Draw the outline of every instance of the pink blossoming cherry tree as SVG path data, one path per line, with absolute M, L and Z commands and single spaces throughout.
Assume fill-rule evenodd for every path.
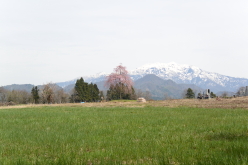
M 118 89 L 121 90 L 117 93 L 120 93 L 120 100 L 121 98 L 121 93 L 130 93 L 128 92 L 132 91 L 133 82 L 131 78 L 128 74 L 128 72 L 125 67 L 120 64 L 120 65 L 115 68 L 114 67 L 114 72 L 107 76 L 106 75 L 106 79 L 105 86 L 109 88 L 110 87 L 117 87 L 118 85 Z

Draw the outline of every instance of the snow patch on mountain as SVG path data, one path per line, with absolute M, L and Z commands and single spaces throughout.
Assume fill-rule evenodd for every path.
M 148 74 L 153 74 L 161 78 L 166 80 L 170 79 L 177 83 L 188 84 L 194 84 L 202 88 L 208 89 L 207 88 L 211 89 L 216 92 L 221 91 L 235 91 L 241 86 L 248 86 L 248 79 L 244 78 L 239 78 L 231 77 L 223 75 L 216 73 L 205 71 L 198 67 L 184 64 L 182 65 L 172 62 L 170 63 L 157 63 L 145 65 L 129 72 L 130 76 L 135 81 L 143 77 Z M 109 73 L 102 72 L 97 74 L 89 76 L 83 76 L 84 80 L 89 83 L 94 83 L 102 81 L 105 81 L 106 77 Z M 64 87 L 70 84 L 74 84 L 78 78 L 73 80 L 56 84 L 60 85 L 58 86 Z
M 195 66 L 185 65 L 180 65 L 173 62 L 171 63 L 157 63 L 153 64 L 145 65 L 134 70 L 130 72 L 130 75 L 135 78 L 133 79 L 135 80 L 140 78 L 148 74 L 154 74 L 159 77 L 165 79 L 165 80 L 170 79 L 178 83 L 194 84 L 199 86 L 203 88 L 212 88 L 214 87 L 216 91 L 223 90 L 227 90 L 232 91 L 237 89 L 238 87 L 248 85 L 248 79 L 242 78 L 237 78 L 226 76 L 216 73 L 205 71 Z

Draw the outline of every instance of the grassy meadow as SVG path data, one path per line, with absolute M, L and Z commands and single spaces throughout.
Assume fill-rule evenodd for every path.
M 214 164 L 248 164 L 248 109 L 199 108 L 185 107 L 158 107 L 150 106 L 145 104 L 145 106 L 135 107 L 91 107 L 69 106 L 43 106 L 20 108 L 0 109 L 0 165 L 17 164 L 62 164 L 66 165 L 75 164 Z

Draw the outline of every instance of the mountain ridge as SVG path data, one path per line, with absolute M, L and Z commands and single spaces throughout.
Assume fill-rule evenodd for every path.
M 129 72 L 131 78 L 135 81 L 143 77 L 148 74 L 154 74 L 159 77 L 165 80 L 169 80 L 170 79 L 175 82 L 179 84 L 193 84 L 198 86 L 204 89 L 210 89 L 215 92 L 224 91 L 228 91 L 235 92 L 239 87 L 248 85 L 248 78 L 242 78 L 227 76 L 216 73 L 203 70 L 198 67 L 190 65 L 183 64 L 183 65 L 176 64 L 174 61 L 170 63 L 156 63 L 152 64 L 144 65 L 133 70 Z M 102 72 L 95 75 L 89 76 L 82 76 L 86 82 L 91 82 L 95 83 L 97 82 L 104 81 L 106 76 L 109 74 Z M 70 81 L 57 83 L 59 86 L 64 87 L 71 84 L 75 84 L 76 79 Z
M 148 91 L 151 93 L 152 99 L 157 100 L 161 100 L 170 98 L 173 99 L 178 99 L 183 98 L 187 89 L 190 88 L 196 93 L 194 94 L 200 93 L 198 92 L 203 91 L 203 89 L 193 84 L 178 84 L 171 80 L 165 80 L 153 74 L 148 74 L 143 77 L 135 81 L 134 86 L 135 89 L 138 89 L 144 92 L 147 91 Z

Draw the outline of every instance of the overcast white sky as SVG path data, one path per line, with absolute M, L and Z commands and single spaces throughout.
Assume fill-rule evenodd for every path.
M 121 62 L 128 70 L 132 70 L 143 65 L 158 62 L 164 63 L 175 62 L 179 64 L 187 64 L 197 66 L 205 70 L 231 76 L 248 78 L 248 0 L 144 0 L 39 0 L 0 0 L 0 85 L 21 84 L 33 84 L 37 85 L 49 82 L 57 82 L 70 80 L 80 76 L 95 74 L 99 72 L 110 72 Z

